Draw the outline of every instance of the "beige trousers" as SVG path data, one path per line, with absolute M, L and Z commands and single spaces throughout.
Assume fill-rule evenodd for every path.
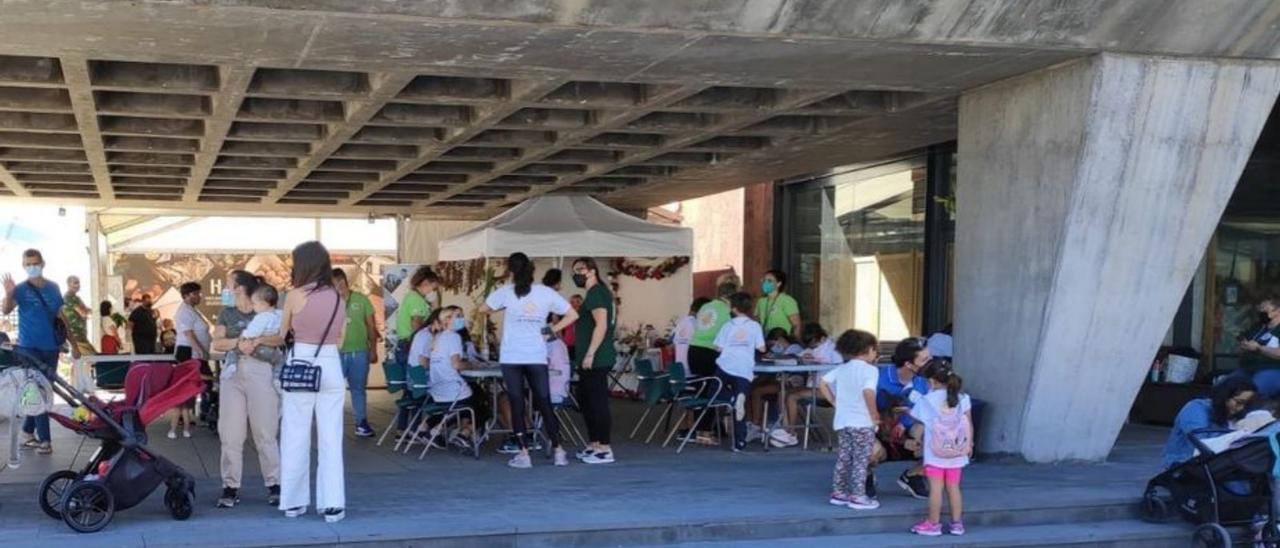
M 240 488 L 243 468 L 243 454 L 247 434 L 251 431 L 265 486 L 280 485 L 280 452 L 277 437 L 279 430 L 280 397 L 274 386 L 272 369 L 269 364 L 250 357 L 240 357 L 236 369 L 231 378 L 221 380 L 219 396 L 219 413 L 218 428 L 221 445 L 221 473 L 224 487 Z

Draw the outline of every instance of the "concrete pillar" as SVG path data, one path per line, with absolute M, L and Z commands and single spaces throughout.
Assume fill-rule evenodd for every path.
M 956 260 L 956 362 L 972 395 L 990 402 L 979 441 L 983 451 L 1017 454 L 1033 462 L 1106 458 L 1181 298 L 1188 285 L 1280 89 L 1280 63 L 1140 57 L 1103 54 L 965 92 L 959 105 Z

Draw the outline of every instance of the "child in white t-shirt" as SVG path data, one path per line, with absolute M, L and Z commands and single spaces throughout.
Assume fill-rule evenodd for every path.
M 555 336 L 547 342 L 548 362 L 549 367 L 548 372 L 550 393 L 550 398 L 553 405 L 560 404 L 568 398 L 569 387 L 572 374 L 570 357 L 567 346 L 559 336 Z
M 701 307 L 711 301 L 703 296 L 693 300 L 689 314 L 677 322 L 672 335 L 672 341 L 675 346 L 675 362 L 680 364 L 684 367 L 687 375 L 688 370 L 688 352 L 692 337 L 697 325 L 697 314 Z
M 857 509 L 877 509 L 879 502 L 867 495 L 866 489 L 872 456 L 876 445 L 875 433 L 879 418 L 875 399 L 879 373 L 873 365 L 878 355 L 878 343 L 874 335 L 861 330 L 849 330 L 842 334 L 836 343 L 836 348 L 848 361 L 823 375 L 818 390 L 835 410 L 833 426 L 839 440 L 830 504 Z
M 761 325 L 751 318 L 754 303 L 750 294 L 739 292 L 729 298 L 733 318 L 719 330 L 713 344 L 720 353 L 716 361 L 717 375 L 723 383 L 723 391 L 721 395 L 728 394 L 733 402 L 734 414 L 734 453 L 745 449 L 747 442 L 747 403 L 758 355 L 766 351 L 765 342 Z
M 966 533 L 962 521 L 962 498 L 960 488 L 962 469 L 968 465 L 972 451 L 973 428 L 971 414 L 971 401 L 968 395 L 961 392 L 962 380 L 947 361 L 935 360 L 921 370 L 920 375 L 928 380 L 930 389 L 927 395 L 912 390 L 908 397 L 912 404 L 911 416 L 924 425 L 923 461 L 925 473 L 930 485 L 927 518 L 910 529 L 913 533 L 928 536 L 939 536 L 943 532 L 940 520 L 943 488 L 947 491 L 951 513 L 951 521 L 948 532 L 953 535 L 962 535 Z
M 278 292 L 271 286 L 267 284 L 261 284 L 250 296 L 251 305 L 255 315 L 240 334 L 239 339 L 248 339 L 278 335 L 280 331 L 282 322 L 282 312 L 275 307 L 278 300 Z M 227 365 L 221 370 L 221 377 L 229 380 L 236 371 L 238 360 L 234 359 L 225 360 Z M 238 352 L 236 349 L 230 352 Z M 270 364 L 275 366 L 280 364 Z
M 461 336 L 453 329 L 453 310 L 446 308 L 438 308 L 429 315 L 424 331 L 432 333 L 427 344 L 426 357 L 429 364 L 429 381 L 428 390 L 434 403 L 452 403 L 455 409 L 470 406 L 473 392 L 460 373 L 467 365 L 464 346 Z M 451 439 L 451 443 L 470 448 L 474 434 L 473 426 L 467 416 L 460 415 L 456 418 L 458 426 L 457 435 Z M 442 426 L 438 424 L 431 434 L 434 439 Z M 419 337 L 415 335 L 414 345 Z

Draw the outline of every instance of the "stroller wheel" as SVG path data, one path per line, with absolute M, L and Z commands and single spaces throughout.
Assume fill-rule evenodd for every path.
M 65 523 L 74 530 L 81 533 L 87 533 L 96 532 L 104 528 L 112 520 L 114 513 L 114 499 L 112 494 L 102 483 L 95 481 L 76 481 L 65 493 L 62 500 L 62 518 Z
M 1140 505 L 1140 515 L 1143 520 L 1149 523 L 1164 523 L 1169 521 L 1173 516 L 1171 510 L 1171 498 L 1167 496 L 1167 492 L 1159 488 L 1154 488 L 1148 490 L 1144 495 Z
M 79 474 L 70 470 L 60 470 L 45 478 L 39 486 L 39 505 L 42 511 L 52 519 L 62 520 L 61 502 L 64 494 L 69 486 L 79 479 Z
M 1206 523 L 1197 527 L 1193 534 L 1192 541 L 1192 545 L 1201 548 L 1229 548 L 1232 544 L 1231 536 L 1228 531 L 1221 525 L 1217 523 Z
M 165 506 L 170 512 L 173 518 L 180 521 L 188 519 L 193 514 L 194 506 L 194 495 L 191 490 L 183 487 L 169 487 L 166 491 L 164 499 Z

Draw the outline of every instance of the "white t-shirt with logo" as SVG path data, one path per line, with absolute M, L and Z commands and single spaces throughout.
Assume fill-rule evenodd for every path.
M 416 366 L 420 367 L 424 366 L 423 358 L 429 358 L 432 339 L 432 335 L 429 329 L 423 328 L 418 331 L 412 338 L 408 356 L 409 366 Z
M 555 291 L 540 284 L 532 285 L 529 293 L 522 297 L 516 295 L 514 285 L 508 284 L 495 291 L 484 302 L 492 311 L 504 310 L 499 361 L 503 364 L 547 364 L 547 346 L 542 331 L 547 324 L 548 314 L 553 313 L 560 315 L 566 314 L 570 308 L 568 301 Z
M 763 352 L 765 348 L 765 340 L 760 324 L 746 316 L 737 316 L 724 325 L 716 336 L 714 345 L 721 351 L 716 363 L 724 372 L 737 377 L 749 380 L 753 379 L 756 362 L 756 351 Z
M 429 355 L 430 368 L 429 375 L 430 386 L 429 391 L 433 400 L 437 402 L 451 402 L 469 398 L 472 394 L 471 390 L 459 373 L 453 366 L 453 356 L 464 356 L 463 342 L 457 332 L 445 331 L 435 335 L 431 340 Z
M 835 413 L 832 428 L 839 430 L 846 428 L 874 428 L 870 410 L 866 401 L 865 392 L 870 392 L 873 399 L 878 386 L 879 372 L 877 368 L 861 360 L 851 360 L 822 375 L 822 381 L 831 386 L 835 401 Z

